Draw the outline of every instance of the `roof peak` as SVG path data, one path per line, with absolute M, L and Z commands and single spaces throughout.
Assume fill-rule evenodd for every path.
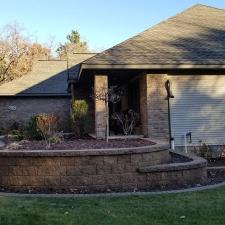
M 184 12 L 190 9 L 198 7 L 202 7 L 200 8 L 204 7 L 212 9 L 225 11 L 225 9 L 220 8 L 213 6 L 208 5 L 200 3 L 198 3 L 194 5 L 187 9 L 182 12 Z

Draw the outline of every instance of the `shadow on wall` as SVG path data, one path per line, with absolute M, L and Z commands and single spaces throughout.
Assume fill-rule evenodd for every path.
M 67 130 L 69 126 L 70 114 L 71 95 L 68 91 L 68 85 L 67 81 L 68 77 L 68 72 L 66 68 L 66 62 L 60 61 L 38 61 L 34 66 L 32 71 L 26 75 L 22 77 L 12 81 L 8 83 L 4 83 L 1 87 L 0 93 L 1 97 L 0 106 L 0 126 L 7 128 L 11 126 L 15 122 L 23 124 L 30 119 L 30 117 L 40 113 L 49 113 L 53 112 L 59 116 L 61 122 L 59 126 Z
M 177 76 L 180 72 L 176 72 L 174 77 L 171 78 L 178 87 L 173 87 L 176 91 L 174 100 L 172 101 L 173 109 L 173 118 L 174 124 L 175 136 L 178 135 L 178 142 L 183 145 L 184 137 L 184 133 L 187 131 L 192 131 L 193 135 L 193 140 L 195 144 L 200 143 L 200 141 L 208 143 L 225 143 L 225 76 L 219 76 L 221 75 L 225 75 L 224 70 L 220 71 L 210 70 L 206 71 L 196 70 L 186 70 L 185 74 L 182 74 L 182 77 Z M 176 57 L 179 51 L 180 58 L 176 63 L 182 63 L 201 64 L 218 65 L 219 70 L 220 65 L 224 65 L 225 53 L 225 30 L 203 28 L 201 27 L 202 32 L 195 36 L 190 38 L 186 38 L 178 39 L 168 43 L 175 52 L 174 52 L 172 57 Z M 181 113 L 177 113 L 178 109 Z

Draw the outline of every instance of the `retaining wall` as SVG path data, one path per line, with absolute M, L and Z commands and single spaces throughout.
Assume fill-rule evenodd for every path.
M 166 172 L 161 173 L 160 171 L 155 172 L 144 170 L 150 166 L 154 166 L 168 162 L 170 158 L 169 150 L 167 145 L 154 145 L 143 147 L 134 148 L 114 149 L 103 150 L 57 151 L 2 151 L 0 153 L 0 187 L 16 191 L 28 191 L 33 190 L 49 192 L 59 191 L 86 192 L 124 191 L 139 189 L 147 189 L 157 187 L 165 184 L 170 178 L 174 183 L 179 179 L 188 178 L 188 183 L 196 182 L 201 183 L 205 183 L 204 166 L 183 172 L 183 170 L 170 173 L 165 176 Z M 198 170 L 200 176 L 196 176 Z

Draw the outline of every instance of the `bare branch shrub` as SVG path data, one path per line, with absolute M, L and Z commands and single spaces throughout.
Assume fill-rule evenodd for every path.
M 48 150 L 50 148 L 52 143 L 59 142 L 60 142 L 60 137 L 58 134 L 58 122 L 59 120 L 57 116 L 52 113 L 44 113 L 37 115 L 37 125 L 43 136 L 46 142 L 46 146 Z
M 113 119 L 118 121 L 121 126 L 121 127 L 123 131 L 124 135 L 130 135 L 132 134 L 135 127 L 139 119 L 139 114 L 135 112 L 131 109 L 124 113 L 113 113 L 112 118 Z

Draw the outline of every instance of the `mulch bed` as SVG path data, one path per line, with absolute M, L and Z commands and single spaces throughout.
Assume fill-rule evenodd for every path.
M 168 164 L 177 163 L 183 163 L 192 161 L 193 160 L 189 158 L 181 155 L 175 154 L 171 154 L 171 158 L 169 162 L 168 163 Z
M 139 139 L 122 139 L 110 140 L 107 144 L 105 140 L 98 140 L 92 139 L 86 138 L 88 139 L 75 139 L 65 140 L 58 144 L 53 144 L 50 149 L 51 150 L 71 150 L 92 149 L 102 149 L 119 148 L 138 147 L 151 145 L 156 144 L 152 142 L 147 140 Z M 6 149 L 11 150 L 45 150 L 46 148 L 46 143 L 44 140 L 36 141 L 23 140 L 21 141 L 9 141 L 6 146 Z
M 225 166 L 225 158 L 223 157 L 219 158 L 217 158 L 208 160 L 208 166 L 211 167 L 216 167 Z
M 225 169 L 217 169 L 219 170 L 211 171 L 209 169 L 208 174 L 208 184 L 214 184 L 219 183 L 225 181 Z

